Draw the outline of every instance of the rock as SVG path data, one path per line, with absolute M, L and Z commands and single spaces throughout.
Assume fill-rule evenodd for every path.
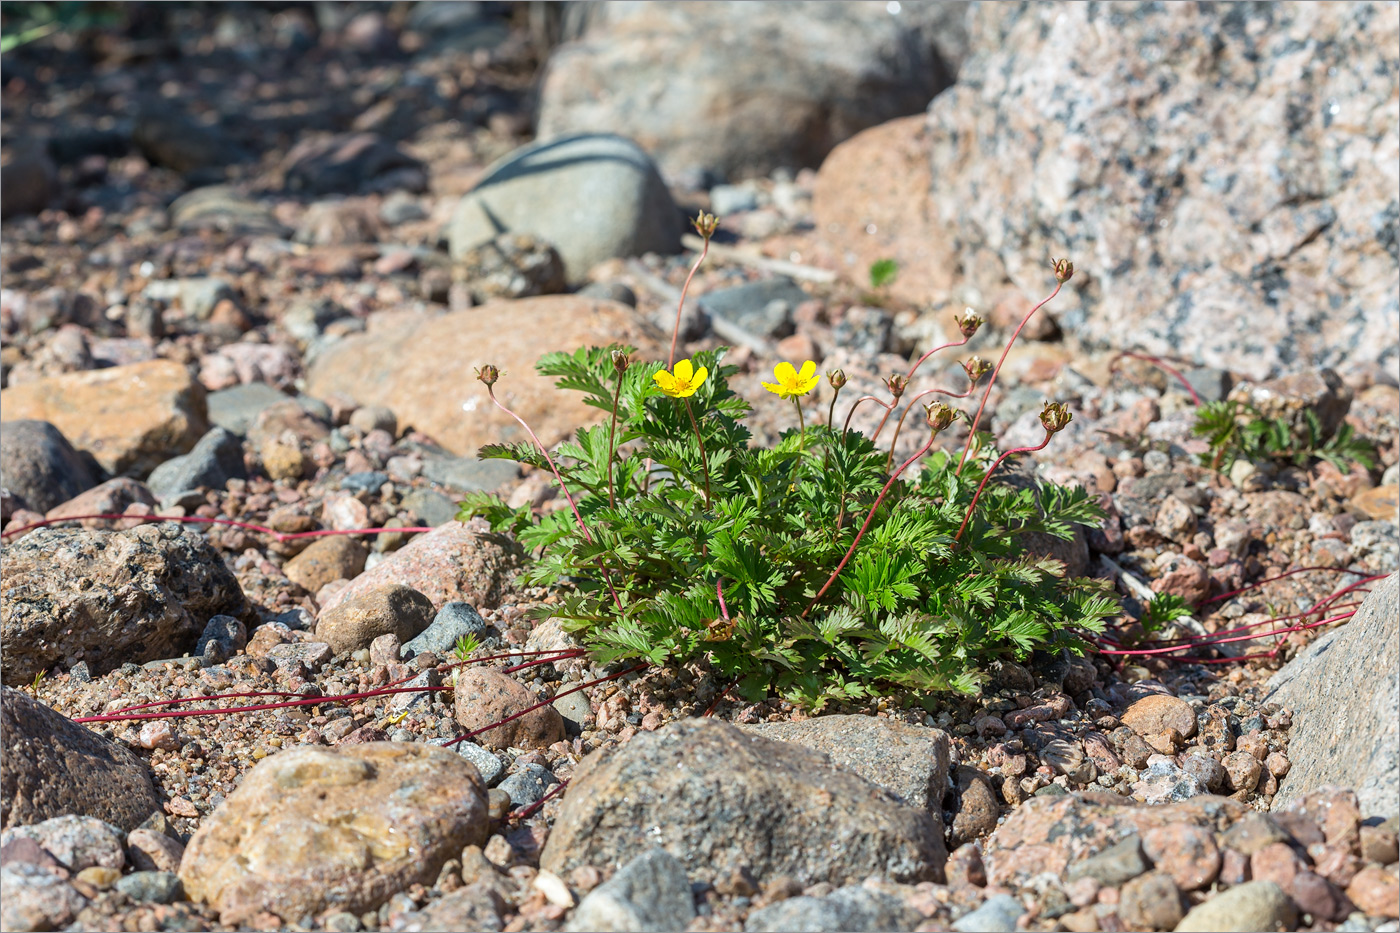
M 1193 606 L 1200 604 L 1210 593 L 1211 578 L 1208 569 L 1200 563 L 1182 555 L 1170 555 L 1158 569 L 1162 574 L 1152 581 L 1151 588 L 1156 593 L 1166 593 L 1178 596 Z
M 995 829 L 1000 815 L 1000 807 L 997 796 L 987 775 L 977 769 L 967 766 L 958 766 L 956 770 L 956 806 L 948 833 L 950 844 L 956 847 L 966 842 L 971 842 L 986 835 Z
M 57 427 L 47 422 L 34 420 L 14 420 L 0 423 L 0 485 L 23 498 L 28 507 L 36 511 L 46 512 L 97 484 L 89 464 L 72 446 Z
M 24 138 L 8 144 L 0 161 L 0 211 L 0 220 L 23 214 L 37 214 L 45 208 L 58 189 L 57 169 L 41 140 Z
M 487 839 L 486 790 L 474 768 L 449 751 L 418 744 L 372 743 L 332 749 L 305 746 L 278 753 L 258 764 L 214 812 L 205 818 L 189 844 L 179 874 L 191 899 L 209 902 L 225 924 L 251 923 L 266 910 L 285 919 L 336 908 L 358 914 L 373 910 L 413 883 L 432 885 L 446 860 L 457 857 L 465 845 L 482 845 Z
M 421 162 L 406 153 L 393 143 L 372 133 L 352 133 L 338 135 L 305 138 L 288 152 L 284 161 L 284 179 L 288 190 L 315 195 L 339 193 L 365 193 L 400 188 L 421 192 L 426 186 L 425 170 Z
M 181 279 L 158 280 L 148 284 L 142 292 L 143 297 L 162 306 L 177 303 L 190 320 L 207 321 L 220 301 L 228 300 L 237 303 L 237 295 L 233 288 L 226 280 L 215 277 L 197 277 Z
M 153 165 L 163 166 L 184 174 L 217 168 L 238 160 L 241 155 L 238 147 L 225 137 L 218 127 L 197 121 L 164 103 L 144 111 L 137 117 L 132 133 L 132 141 L 144 157 Z
M 207 623 L 196 645 L 195 651 L 196 655 L 203 658 L 208 666 L 222 663 L 232 657 L 247 645 L 247 630 L 243 622 L 236 618 L 226 615 L 215 615 Z
M 53 528 L 38 529 L 4 549 L 5 602 L 0 606 L 0 632 L 4 637 L 3 679 L 6 684 L 25 683 L 57 664 L 69 666 L 85 660 L 95 675 L 126 663 L 177 657 L 192 649 L 207 620 L 216 614 L 242 615 L 247 608 L 239 584 L 218 553 L 197 533 L 170 522 L 112 532 Z M 81 589 L 72 585 L 75 579 L 87 582 Z
M 0 923 L 6 930 L 21 931 L 33 931 L 65 929 L 88 903 L 88 899 L 75 890 L 63 877 L 42 866 L 26 862 L 6 862 L 0 869 L 0 879 L 5 895 L 0 902 Z M 3 183 L 7 188 L 10 181 L 7 177 Z
M 1168 495 L 1160 504 L 1154 523 L 1154 527 L 1158 534 L 1172 541 L 1189 543 L 1196 532 L 1197 526 L 1196 516 L 1189 506 L 1173 495 Z
M 397 418 L 393 410 L 381 406 L 367 405 L 358 408 L 351 414 L 349 424 L 366 435 L 375 430 L 384 430 L 392 436 L 397 435 Z
M 411 587 L 424 595 L 438 608 L 452 601 L 462 601 L 485 608 L 497 607 L 505 585 L 515 569 L 518 550 L 508 539 L 480 531 L 479 527 L 451 522 L 413 540 L 358 576 L 348 585 L 323 602 L 321 611 L 328 612 L 345 602 L 387 585 L 396 583 Z
M 476 882 L 468 885 L 430 902 L 422 912 L 422 931 L 460 931 L 465 930 L 495 933 L 503 928 L 502 915 L 507 912 L 506 904 L 496 886 L 488 882 Z M 456 6 L 463 5 L 455 2 L 448 5 Z
M 919 112 L 953 78 L 939 48 L 955 32 L 964 8 L 907 3 L 894 15 L 881 6 L 852 3 L 825 3 L 796 8 L 757 8 L 741 3 L 694 3 L 657 7 L 641 4 L 598 8 L 582 38 L 553 50 L 541 87 L 538 133 L 541 138 L 582 130 L 615 132 L 638 140 L 673 177 L 729 179 L 766 174 L 779 167 L 816 166 L 832 147 L 854 133 L 895 117 Z M 715 36 L 719 41 L 696 45 L 695 35 Z
M 1086 877 L 1093 878 L 1105 887 L 1117 887 L 1147 871 L 1149 866 L 1144 854 L 1140 835 L 1134 833 L 1089 858 L 1084 859 L 1071 865 L 1065 875 L 1065 879 L 1071 882 Z
M 1159 804 L 1186 800 L 1205 793 L 1205 788 L 1192 773 L 1182 769 L 1170 756 L 1154 754 L 1149 756 L 1145 770 L 1141 771 L 1140 779 L 1132 785 L 1132 795 L 1134 799 L 1150 804 Z
M 493 491 L 519 477 L 519 466 L 512 461 L 496 459 L 481 459 L 474 457 L 431 456 L 424 459 L 422 473 L 427 479 L 450 489 L 463 492 L 478 491 Z
M 329 645 L 335 654 L 340 655 L 366 648 L 379 636 L 392 633 L 402 642 L 409 641 L 428 627 L 433 617 L 433 607 L 427 597 L 406 585 L 389 584 L 337 602 L 333 608 L 324 611 L 317 621 L 316 638 Z
M 465 730 L 472 733 L 538 704 L 541 700 L 517 681 L 495 671 L 478 668 L 458 669 L 454 692 L 456 721 Z M 502 749 L 511 747 L 542 749 L 564 738 L 564 726 L 559 713 L 547 704 L 510 722 L 487 730 L 474 738 L 487 748 Z
M 114 886 L 119 892 L 134 902 L 141 903 L 167 904 L 183 899 L 183 888 L 178 875 L 170 871 L 153 871 L 144 870 L 134 872 L 117 880 Z
M 863 930 L 900 931 L 913 929 L 915 918 L 899 899 L 887 893 L 852 885 L 840 888 L 823 897 L 802 896 L 785 899 L 752 911 L 744 924 L 746 933 L 786 933 L 790 931 L 818 931 L 818 933 Z
M 341 392 L 364 404 L 387 405 L 401 420 L 434 437 L 454 453 L 472 455 L 484 444 L 530 440 L 513 419 L 493 407 L 480 383 L 459 377 L 463 369 L 491 362 L 507 374 L 496 386 L 497 395 L 531 425 L 546 446 L 573 435 L 579 426 L 599 422 L 604 414 L 579 402 L 577 394 L 557 391 L 553 379 L 534 374 L 534 364 L 543 353 L 620 342 L 640 347 L 639 359 L 664 357 L 659 334 L 638 322 L 635 314 L 624 306 L 563 295 L 493 303 L 399 326 L 371 335 L 350 335 L 325 351 L 311 366 L 307 391 L 318 398 Z M 393 363 L 403 358 L 416 360 L 411 368 Z M 464 405 L 472 416 L 463 417 Z
M 637 856 L 623 866 L 612 878 L 589 893 L 574 912 L 566 928 L 570 931 L 611 930 L 624 931 L 684 931 L 695 915 L 690 885 L 684 866 L 664 848 L 652 848 Z
M 974 6 L 969 25 L 973 51 L 953 86 L 929 106 L 932 208 L 972 285 L 990 295 L 1008 278 L 1027 296 L 1047 293 L 1049 255 L 1071 255 L 1081 271 L 1055 305 L 1060 322 L 1090 343 L 1119 347 L 1128 333 L 1143 352 L 1197 361 L 1258 379 L 1304 366 L 1372 361 L 1395 367 L 1397 303 L 1393 288 L 1394 252 L 1374 206 L 1394 201 L 1393 179 L 1382 170 L 1397 154 L 1397 115 L 1387 107 L 1393 88 L 1371 77 L 1392 65 L 1399 26 L 1391 8 L 1374 3 L 1329 8 L 1305 3 L 1264 7 L 1136 6 L 1114 17 L 1112 42 L 1101 41 L 1097 8 L 1057 2 L 1037 6 Z M 1328 168 L 1355 147 L 1384 150 L 1363 170 L 1349 174 Z M 1326 49 L 1303 76 L 1292 70 L 1298 40 Z M 1163 287 L 1159 261 L 1176 270 L 1202 270 Z M 1284 154 L 1266 166 L 1250 156 L 1264 150 Z M 1034 148 L 1016 145 L 1030 135 L 1041 141 Z
M 132 510 L 139 514 L 150 514 L 158 501 L 144 483 L 125 477 L 118 477 L 96 486 L 49 510 L 45 517 L 50 520 L 96 514 L 123 514 L 133 505 L 147 506 L 146 510 Z M 93 529 L 118 527 L 113 521 L 101 519 L 87 519 L 82 522 L 83 527 Z
M 1392 483 L 1365 490 L 1352 497 L 1347 504 L 1351 509 L 1364 515 L 1367 520 L 1397 522 L 1397 511 L 1400 507 L 1400 485 Z
M 473 301 L 478 304 L 494 299 L 513 299 L 563 292 L 566 286 L 564 264 L 557 251 L 548 242 L 526 233 L 505 233 L 465 251 L 455 262 L 453 276 L 466 284 Z
M 117 827 L 100 819 L 88 816 L 65 815 L 47 819 L 36 824 L 11 827 L 3 832 L 3 845 L 7 845 L 16 839 L 25 838 L 33 840 L 60 862 L 67 870 L 76 873 L 93 866 L 120 870 L 126 863 L 123 845 L 123 832 Z
M 204 488 L 223 490 L 229 478 L 245 479 L 242 444 L 234 432 L 216 426 L 203 436 L 189 453 L 169 460 L 156 467 L 147 478 L 146 484 L 155 496 L 162 498 L 179 492 Z
M 1321 636 L 1269 681 L 1267 700 L 1294 711 L 1289 748 L 1290 770 L 1282 780 L 1273 807 L 1277 807 L 1330 783 L 1355 788 L 1364 814 L 1391 817 L 1400 815 L 1400 696 L 1393 673 L 1400 665 L 1400 618 L 1394 609 L 1400 594 L 1400 578 L 1394 574 L 1376 583 L 1348 624 Z
M 1144 738 L 1172 730 L 1187 738 L 1195 735 L 1197 726 L 1195 712 L 1190 704 L 1176 697 L 1163 695 L 1150 695 L 1137 700 L 1126 709 L 1120 718 L 1122 723 Z
M 161 808 L 161 799 L 145 763 L 131 751 L 81 726 L 12 688 L 0 687 L 0 716 L 3 720 L 4 756 L 1 824 L 6 828 L 36 823 L 67 813 L 95 818 L 128 830 L 136 827 Z
M 949 292 L 953 279 L 950 243 L 941 233 L 937 219 L 930 216 L 929 192 L 932 182 L 927 155 L 929 144 L 925 114 L 896 118 L 865 130 L 836 146 L 822 163 L 811 200 L 817 233 L 837 257 L 846 278 L 858 287 L 869 288 L 869 266 L 888 258 L 897 262 L 898 274 L 885 288 L 893 300 L 921 305 Z M 945 319 L 941 323 L 952 333 L 952 324 Z
M 444 604 L 436 614 L 431 624 L 418 635 L 402 646 L 401 655 L 405 660 L 424 652 L 431 652 L 441 657 L 448 655 L 461 637 L 472 635 L 480 637 L 485 633 L 487 625 L 475 608 L 466 602 L 455 601 Z
M 1394 873 L 1373 867 L 1367 867 L 1358 872 L 1347 888 L 1347 895 L 1358 908 L 1368 915 L 1387 918 L 1393 920 L 1400 916 L 1400 883 Z
M 830 715 L 794 722 L 766 723 L 742 727 L 747 731 L 767 738 L 789 743 L 826 755 L 834 763 L 897 795 L 913 807 L 937 810 L 940 806 L 948 778 L 949 756 L 949 737 L 940 730 L 862 715 Z
M 698 299 L 699 308 L 708 316 L 725 320 L 754 335 L 769 339 L 777 339 L 791 334 L 794 328 L 792 314 L 795 308 L 810 297 L 789 278 L 778 276 L 707 293 Z
M 252 236 L 265 235 L 279 238 L 289 232 L 277 221 L 269 206 L 246 197 L 231 186 L 213 185 L 194 189 L 178 197 L 169 206 L 171 225 L 183 231 L 215 230 Z
M 964 933 L 1014 933 L 1018 929 L 1017 920 L 1027 911 L 1018 899 L 1006 894 L 999 894 L 990 898 L 978 908 L 953 922 L 952 929 Z
M 505 774 L 505 767 L 499 757 L 470 740 L 462 740 L 449 748 L 476 767 L 487 787 L 494 787 Z M 428 744 L 446 746 L 454 740 L 449 738 L 429 739 Z
M 1248 793 L 1254 790 L 1262 769 L 1261 763 L 1247 751 L 1234 751 L 1221 760 L 1231 790 Z
M 1120 893 L 1118 914 L 1130 929 L 1151 930 L 1173 929 L 1182 919 L 1185 913 L 1180 892 L 1169 875 L 1160 871 L 1150 871 L 1125 883 Z
M 1201 795 L 1186 801 L 1158 806 L 1137 806 L 1114 794 L 1087 792 L 1047 798 L 1036 797 L 1017 807 L 982 845 L 990 884 L 1018 885 L 1043 872 L 1063 874 L 1067 866 L 1097 855 L 1135 832 L 1140 836 L 1155 827 L 1186 823 L 1214 830 L 1221 829 L 1247 812 L 1245 806 L 1228 798 Z
M 353 579 L 363 571 L 369 551 L 362 542 L 349 535 L 333 535 L 317 539 L 283 566 L 283 571 L 289 579 L 310 593 L 315 594 L 324 586 L 332 581 Z
M 1299 437 L 1308 437 L 1309 424 L 1307 417 L 1309 413 L 1318 421 L 1320 438 L 1326 439 L 1334 435 L 1350 408 L 1353 394 L 1334 370 L 1323 368 L 1288 375 L 1256 384 L 1246 384 L 1236 387 L 1229 395 L 1230 400 L 1252 405 L 1265 418 L 1284 420 Z
M 542 140 L 513 151 L 492 164 L 457 206 L 448 228 L 451 257 L 461 263 L 470 251 L 506 233 L 527 234 L 553 246 L 563 263 L 566 280 L 573 283 L 583 282 L 592 268 L 607 259 L 637 255 L 647 252 L 674 253 L 679 249 L 679 214 L 665 185 L 646 153 L 630 140 L 619 136 L 585 133 L 563 136 L 555 132 L 541 134 Z
M 184 852 L 184 845 L 178 840 L 164 833 L 151 829 L 139 827 L 129 833 L 126 840 L 127 854 L 136 870 L 150 872 L 176 872 Z
M 1143 850 L 1156 869 L 1169 875 L 1178 889 L 1185 891 L 1205 889 L 1216 880 L 1221 864 L 1221 856 L 1211 831 L 1188 823 L 1180 823 L 1149 829 L 1143 836 Z M 1158 924 L 1163 927 L 1176 925 L 1174 920 L 1171 924 Z
M 459 510 L 458 503 L 433 489 L 417 488 L 402 498 L 401 503 L 403 509 L 415 517 L 426 527 L 434 528 L 455 520 Z
M 288 400 L 287 396 L 271 386 L 261 382 L 253 382 L 209 393 L 207 397 L 208 418 L 211 423 L 238 435 L 246 435 L 257 416 L 268 407 Z
M 901 882 L 941 878 L 946 855 L 938 819 L 928 812 L 907 806 L 894 795 L 833 764 L 819 753 L 752 735 L 713 719 L 700 718 L 671 723 L 654 732 L 642 732 L 612 753 L 595 753 L 580 763 L 541 857 L 541 866 L 563 876 L 577 866 L 619 867 L 639 848 L 657 840 L 683 863 L 693 879 L 712 882 L 746 866 L 756 878 L 789 874 L 803 884 L 856 882 L 875 872 Z
M 540 765 L 526 764 L 519 770 L 503 779 L 498 786 L 509 795 L 513 808 L 524 807 L 537 802 L 545 796 L 550 785 L 559 783 L 557 778 L 547 769 Z
M 0 403 L 7 419 L 35 419 L 50 422 L 80 450 L 90 453 L 105 470 L 116 475 L 129 472 L 144 474 L 169 458 L 189 451 L 208 429 L 204 390 L 183 366 L 165 359 L 48 377 L 0 390 Z
M 1295 907 L 1282 888 L 1270 881 L 1251 881 L 1232 887 L 1193 907 L 1175 927 L 1176 933 L 1243 933 L 1262 930 L 1293 929 L 1297 918 Z

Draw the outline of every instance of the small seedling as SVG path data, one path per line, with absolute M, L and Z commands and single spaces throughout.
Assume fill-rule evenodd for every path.
M 1223 400 L 1200 405 L 1193 433 L 1206 439 L 1210 450 L 1200 455 L 1201 464 L 1227 472 L 1236 460 L 1244 459 L 1254 463 L 1274 463 L 1307 467 L 1317 460 L 1325 460 L 1346 474 L 1356 463 L 1369 470 L 1376 467 L 1376 451 L 1370 441 L 1357 435 L 1350 424 L 1344 423 L 1330 437 L 1326 436 L 1316 415 L 1310 410 L 1303 410 L 1303 427 L 1296 429 L 1283 419 L 1267 417 L 1250 403 L 1239 401 Z
M 1154 633 L 1164 630 L 1166 626 L 1178 619 L 1191 616 L 1191 609 L 1186 600 L 1177 595 L 1165 592 L 1154 595 L 1148 604 L 1140 622 L 1145 633 Z
M 452 650 L 452 655 L 459 660 L 465 662 L 470 660 L 472 655 L 477 651 L 480 646 L 479 640 L 475 634 L 470 633 L 462 635 L 458 638 Z
M 883 258 L 871 264 L 869 268 L 869 277 L 870 285 L 873 290 L 878 290 L 893 283 L 897 277 L 899 270 L 898 264 L 893 258 Z

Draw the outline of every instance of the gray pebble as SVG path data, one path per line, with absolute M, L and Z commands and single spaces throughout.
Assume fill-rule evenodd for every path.
M 509 795 L 513 806 L 519 808 L 539 801 L 546 794 L 548 786 L 558 783 L 558 779 L 547 769 L 540 765 L 526 764 L 514 773 L 505 778 L 498 786 Z
M 989 899 L 976 910 L 965 915 L 952 923 L 952 928 L 960 933 L 1015 933 L 1017 919 L 1026 912 L 1018 898 L 1002 894 Z
M 137 871 L 119 878 L 114 885 L 116 889 L 134 901 L 162 904 L 168 904 L 183 898 L 183 888 L 179 878 L 175 873 L 155 871 Z

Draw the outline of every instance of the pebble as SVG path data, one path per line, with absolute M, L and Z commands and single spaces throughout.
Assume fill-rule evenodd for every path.
M 1027 912 L 1017 898 L 1002 893 L 989 899 L 975 910 L 960 917 L 951 924 L 953 930 L 963 933 L 1016 933 L 1018 919 Z
M 1235 886 L 1192 908 L 1175 927 L 1176 933 L 1254 933 L 1261 930 L 1295 929 L 1296 909 L 1282 887 L 1270 881 L 1253 881 Z

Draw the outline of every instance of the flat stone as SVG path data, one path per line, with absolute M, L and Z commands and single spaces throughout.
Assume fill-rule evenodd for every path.
M 481 636 L 486 632 L 487 625 L 475 608 L 466 602 L 455 601 L 444 604 L 436 614 L 431 624 L 414 638 L 402 645 L 401 657 L 407 659 L 429 650 L 441 657 L 448 655 L 462 637 L 470 635 Z
M 772 278 L 707 293 L 698 299 L 699 307 L 708 315 L 725 319 L 753 334 L 770 339 L 785 337 L 793 332 L 792 310 L 811 297 L 790 279 L 783 277 Z
M 208 419 L 212 424 L 238 435 L 246 435 L 257 416 L 265 409 L 273 405 L 287 401 L 288 396 L 264 382 L 252 382 L 213 392 L 207 396 Z
M 783 900 L 751 911 L 745 923 L 745 933 L 789 933 L 793 931 L 827 931 L 831 933 L 860 930 L 899 931 L 914 929 L 913 912 L 892 895 L 855 885 L 840 888 L 823 897 L 800 896 Z
M 462 492 L 477 491 L 494 491 L 501 486 L 518 478 L 520 473 L 519 465 L 510 460 L 446 457 L 429 457 L 424 459 L 422 475 L 433 482 L 453 490 Z

